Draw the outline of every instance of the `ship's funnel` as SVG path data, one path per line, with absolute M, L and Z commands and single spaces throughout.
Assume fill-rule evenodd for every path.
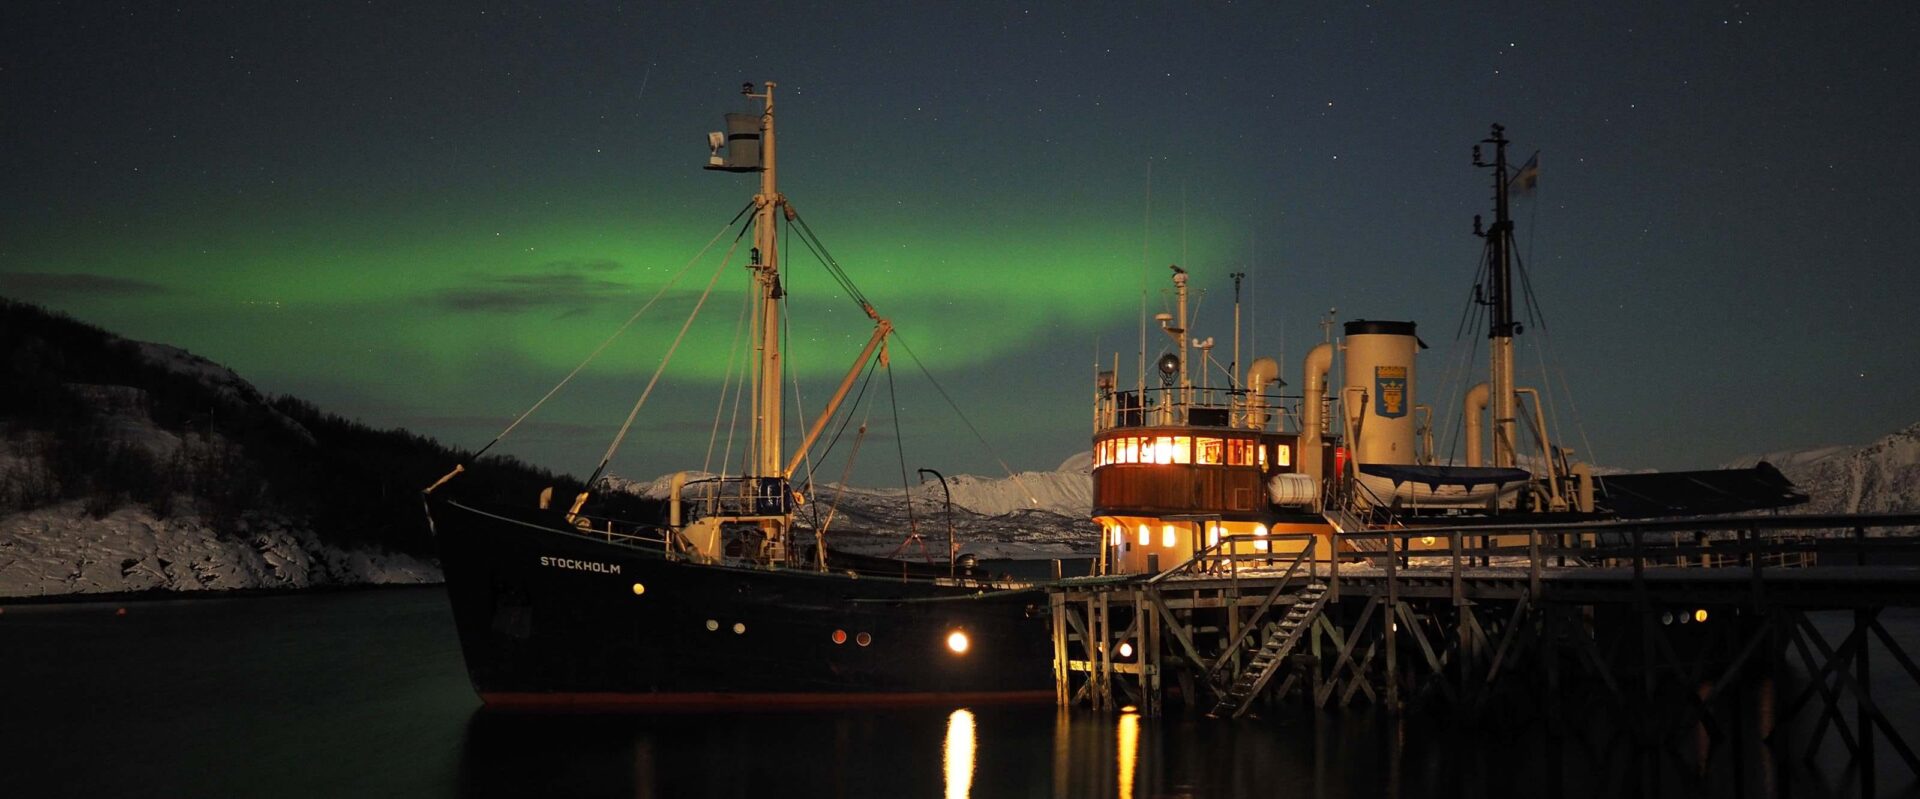
M 1354 320 L 1345 324 L 1344 386 L 1350 391 L 1363 391 L 1367 399 L 1362 409 L 1347 409 L 1346 414 L 1357 421 L 1358 441 L 1349 443 L 1359 464 L 1413 464 L 1415 460 L 1415 421 L 1412 412 L 1415 395 L 1414 356 L 1421 344 L 1416 336 L 1414 322 Z

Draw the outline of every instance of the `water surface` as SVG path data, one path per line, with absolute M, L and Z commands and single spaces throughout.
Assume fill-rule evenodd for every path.
M 506 796 L 551 795 L 650 797 L 1266 797 L 1616 796 L 1651 787 L 1663 795 L 1769 796 L 1774 774 L 1757 740 L 1745 740 L 1704 785 L 1684 782 L 1670 756 L 1641 757 L 1604 734 L 1569 737 L 1528 726 L 1459 728 L 1440 717 L 1402 721 L 1364 710 L 1237 722 L 1059 712 L 1050 706 L 774 714 L 530 715 L 482 712 L 467 683 L 442 592 L 428 588 L 221 599 L 7 606 L 0 625 L 0 796 Z M 1796 766 L 1792 796 L 1858 795 L 1842 760 L 1829 751 L 1819 767 Z M 1911 721 L 1920 697 L 1896 664 L 1875 662 L 1888 687 L 1878 697 L 1890 714 Z M 1881 746 L 1882 795 L 1914 795 L 1913 783 L 1895 753 Z M 1917 619 L 1898 615 L 1888 622 L 1895 635 L 1913 642 Z

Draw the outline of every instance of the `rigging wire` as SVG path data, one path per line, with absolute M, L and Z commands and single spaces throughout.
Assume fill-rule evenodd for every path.
M 871 312 L 871 305 L 866 297 L 859 289 L 804 219 L 789 204 L 787 213 L 795 223 L 794 227 L 800 228 L 802 241 L 827 270 L 829 274 L 842 288 L 850 299 L 857 303 L 863 311 Z
M 724 479 L 728 471 L 732 449 L 738 429 L 738 420 L 743 399 L 747 391 L 750 378 L 748 373 L 753 370 L 753 363 L 749 360 L 743 360 L 740 369 L 740 378 L 735 381 L 733 407 L 729 420 L 727 442 L 720 463 L 720 477 Z M 749 314 L 748 336 L 750 341 L 757 341 L 759 337 L 760 313 Z M 753 308 L 757 297 L 755 291 L 744 292 L 744 301 L 749 309 Z M 740 473 L 744 475 L 748 469 L 746 461 L 751 455 L 744 447 Z
M 878 366 L 878 358 L 868 362 L 866 374 L 852 404 L 848 406 L 846 413 L 832 437 L 828 441 L 825 449 L 821 451 L 818 460 L 824 462 L 832 452 L 851 421 L 853 411 L 860 407 L 867 389 Z M 810 464 L 807 479 L 808 483 L 812 482 L 814 471 Z
M 1018 474 L 1013 471 L 986 439 L 939 382 L 934 377 L 903 336 L 896 331 L 893 335 L 893 339 L 902 345 L 903 349 L 942 398 L 961 420 L 983 448 L 1015 483 L 1027 497 L 1031 505 L 1038 506 L 1038 500 L 1026 486 Z
M 1543 315 L 1539 323 L 1542 335 L 1541 347 L 1536 349 L 1543 380 L 1547 388 L 1549 406 L 1556 420 L 1554 434 L 1564 440 L 1564 436 L 1558 428 L 1558 410 L 1553 395 L 1557 393 L 1564 394 L 1568 403 L 1573 425 L 1581 440 L 1583 450 L 1589 463 L 1598 463 L 1597 458 L 1578 410 L 1577 399 L 1567 379 L 1563 360 L 1558 357 L 1551 333 Z M 1538 230 L 1537 219 L 1540 203 L 1536 195 L 1532 203 L 1528 249 L 1530 259 Z M 1522 275 L 1523 287 L 1530 304 L 1537 305 L 1529 275 L 1523 270 Z M 1560 381 L 1560 392 L 1552 392 L 1552 380 L 1557 375 Z M 1549 364 L 1553 367 L 1550 373 Z
M 743 334 L 752 304 L 753 294 L 747 291 L 743 296 L 741 310 L 736 322 L 728 359 L 717 401 L 709 441 L 701 469 L 702 473 L 710 473 L 713 450 L 719 433 L 721 416 L 726 407 L 727 395 L 733 384 L 734 372 Z M 727 452 L 730 452 L 733 431 L 730 425 Z M 744 366 L 741 368 L 741 382 L 745 380 Z M 723 469 L 727 455 L 722 456 Z
M 895 438 L 903 489 L 909 520 L 909 541 L 919 539 L 911 486 L 908 482 L 904 454 L 904 432 L 900 426 L 898 404 L 892 372 L 889 363 L 886 367 L 887 380 Z M 883 361 L 887 360 L 883 354 L 877 360 Z M 921 548 L 925 552 L 924 541 Z
M 586 482 L 587 487 L 593 486 L 601 477 L 630 430 L 632 423 L 647 400 L 674 354 L 709 297 L 748 228 L 744 227 L 716 268 L 705 289 L 663 356 L 659 364 L 602 458 Z
M 466 460 L 474 461 L 502 440 L 561 390 L 668 292 L 672 289 L 691 266 L 701 260 L 717 241 L 753 208 L 753 203 L 748 203 L 734 218 L 725 225 L 638 310 L 601 343 L 579 364 L 534 404 L 516 418 L 491 441 Z
M 867 423 L 871 409 L 869 405 L 868 414 L 863 419 L 857 433 L 840 481 L 837 485 L 833 501 L 829 507 L 825 522 L 816 525 L 816 538 L 824 549 L 826 532 L 836 517 L 841 499 L 845 496 L 847 484 L 853 464 L 868 429 Z M 820 521 L 816 512 L 816 522 Z
M 782 352 L 791 352 L 791 314 L 788 310 L 788 298 L 793 295 L 791 275 L 789 271 L 780 300 L 782 306 L 781 325 Z M 795 416 L 801 430 L 805 430 L 809 427 L 806 420 L 800 381 L 796 370 L 790 369 L 785 372 L 791 378 L 794 394 L 794 404 Z M 810 452 L 802 452 L 802 461 L 806 463 L 810 474 L 812 469 Z M 791 241 L 792 224 L 783 229 L 787 236 L 787 242 L 783 246 L 783 252 Z
M 1487 261 L 1484 250 L 1478 258 L 1474 289 L 1469 292 L 1456 328 L 1455 343 L 1467 342 L 1466 346 L 1455 347 L 1449 354 L 1449 361 L 1441 383 L 1443 388 L 1441 394 L 1450 403 L 1457 397 L 1461 404 L 1461 414 L 1455 414 L 1450 404 L 1442 416 L 1448 420 L 1449 430 L 1447 437 L 1447 463 L 1454 463 L 1460 440 L 1464 435 L 1465 394 L 1472 387 L 1468 385 L 1479 351 L 1479 323 L 1485 317 L 1474 313 L 1476 306 L 1482 305 L 1479 295 L 1479 288 L 1487 272 Z
M 801 215 L 790 204 L 786 206 L 789 218 L 795 223 L 790 228 L 798 228 L 802 242 L 824 266 L 835 281 L 862 310 L 871 317 L 878 318 L 867 298 L 841 266 Z M 897 330 L 890 335 L 894 340 L 899 342 L 921 372 L 967 427 L 988 453 L 1015 482 L 1031 503 L 1037 505 L 1038 501 L 1014 472 L 999 455 L 912 350 Z M 1144 338 L 1145 266 L 1143 261 L 1142 281 L 1143 321 L 1142 335 L 1143 343 L 1142 356 L 1144 360 Z M 906 483 L 903 444 L 900 458 L 904 484 Z M 836 441 L 844 429 L 847 421 L 843 420 L 840 431 L 835 434 Z M 892 385 L 892 374 L 889 364 L 888 373 L 890 392 Z M 819 456 L 823 460 L 831 450 L 831 445 Z M 874 359 L 876 363 L 885 360 L 884 354 Z M 897 408 L 896 404 L 896 436 L 900 434 L 897 422 Z M 808 480 L 812 479 L 813 470 L 810 465 Z M 1143 240 L 1143 260 L 1146 256 L 1145 244 Z M 912 510 L 910 504 L 909 513 L 912 525 Z M 1149 182 L 1149 220 L 1150 216 L 1150 186 Z M 862 390 L 863 395 L 866 385 L 863 381 Z M 1149 181 L 1151 172 L 1149 161 Z
M 824 464 L 844 433 L 855 410 L 859 410 L 878 362 L 868 363 L 866 374 L 852 404 L 847 406 L 838 426 L 817 459 L 809 455 L 806 461 L 807 469 L 803 484 L 809 494 L 815 493 L 816 460 Z M 859 442 L 864 436 L 867 415 L 863 417 L 861 430 L 843 471 L 842 483 L 840 491 L 844 493 L 844 483 L 858 452 Z M 817 530 L 825 531 L 819 515 L 819 503 L 811 503 L 814 524 Z M 830 510 L 826 524 L 831 524 L 833 514 Z M 839 494 L 837 493 L 833 506 L 837 508 Z

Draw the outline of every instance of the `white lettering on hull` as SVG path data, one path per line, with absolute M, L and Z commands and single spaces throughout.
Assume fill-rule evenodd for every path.
M 604 574 L 616 575 L 621 573 L 621 565 L 546 556 L 540 556 L 540 565 L 545 567 L 594 572 Z

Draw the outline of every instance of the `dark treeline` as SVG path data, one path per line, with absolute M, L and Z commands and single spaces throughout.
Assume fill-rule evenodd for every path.
M 130 504 L 144 505 L 162 518 L 195 515 L 218 532 L 232 533 L 246 514 L 277 513 L 305 522 L 330 541 L 346 547 L 373 546 L 429 556 L 433 551 L 419 492 L 471 455 L 402 429 L 377 430 L 291 397 L 268 397 L 214 369 L 200 375 L 166 367 L 145 356 L 139 344 L 37 306 L 0 298 L 0 514 L 78 500 L 96 517 Z M 489 457 L 440 490 L 479 501 L 534 502 L 543 487 L 554 486 L 556 497 L 571 497 L 580 490 L 580 481 L 507 458 Z M 656 510 L 629 499 L 616 508 L 597 501 L 595 511 L 650 518 Z M 163 435 L 155 435 L 139 421 L 148 418 Z

